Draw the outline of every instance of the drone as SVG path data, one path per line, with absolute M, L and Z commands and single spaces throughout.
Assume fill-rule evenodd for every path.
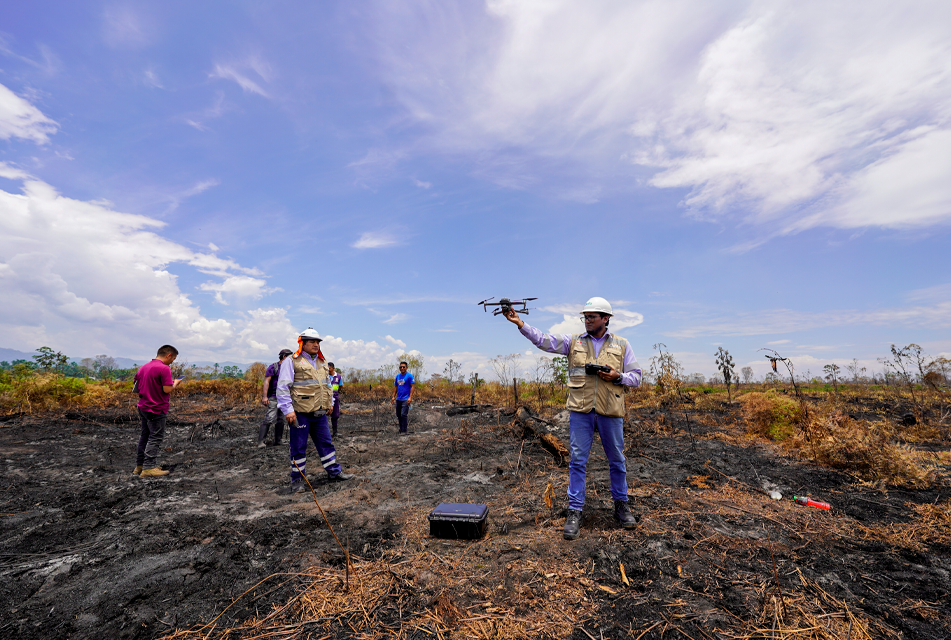
M 519 300 L 512 300 L 503 297 L 498 302 L 491 302 L 494 297 L 482 301 L 476 304 L 483 306 L 485 312 L 489 306 L 495 306 L 500 308 L 493 310 L 493 315 L 505 314 L 513 310 L 517 313 L 529 314 L 529 310 L 527 306 L 529 302 L 538 298 L 526 298 Z M 512 309 L 517 305 L 521 305 L 522 309 Z

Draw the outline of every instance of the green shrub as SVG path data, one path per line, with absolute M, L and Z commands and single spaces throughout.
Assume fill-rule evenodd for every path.
M 801 418 L 801 407 L 795 399 L 771 390 L 764 392 L 752 392 L 742 396 L 743 410 L 748 432 L 764 436 L 776 441 L 782 441 L 793 435 L 797 430 L 796 426 Z

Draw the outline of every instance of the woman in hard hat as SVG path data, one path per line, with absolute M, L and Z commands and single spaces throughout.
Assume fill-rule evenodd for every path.
M 586 468 L 595 430 L 599 433 L 604 450 L 609 462 L 611 491 L 614 502 L 614 516 L 623 528 L 634 528 L 638 519 L 629 511 L 623 436 L 624 400 L 620 386 L 639 387 L 642 373 L 628 340 L 609 332 L 608 327 L 613 310 L 609 302 L 602 297 L 594 297 L 587 301 L 582 311 L 586 333 L 572 335 L 546 334 L 526 324 L 513 309 L 504 316 L 519 327 L 521 333 L 542 351 L 568 356 L 568 382 L 569 392 L 567 407 L 570 413 L 570 444 L 568 510 L 564 531 L 565 539 L 576 539 L 580 532 L 581 513 L 585 502 Z
M 291 485 L 284 492 L 293 493 L 305 490 L 304 476 L 306 469 L 306 452 L 308 436 L 313 440 L 323 468 L 327 471 L 330 481 L 352 480 L 353 475 L 344 473 L 337 461 L 326 414 L 333 409 L 332 391 L 329 382 L 329 370 L 319 345 L 322 340 L 313 328 L 308 328 L 299 334 L 297 351 L 281 363 L 277 386 L 278 407 L 285 416 L 290 431 Z

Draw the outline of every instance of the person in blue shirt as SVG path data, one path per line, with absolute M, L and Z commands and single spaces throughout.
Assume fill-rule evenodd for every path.
M 395 404 L 397 417 L 399 422 L 399 433 L 408 433 L 408 412 L 412 401 L 413 387 L 415 380 L 412 374 L 408 372 L 408 364 L 402 361 L 399 366 L 400 373 L 395 377 L 393 400 Z

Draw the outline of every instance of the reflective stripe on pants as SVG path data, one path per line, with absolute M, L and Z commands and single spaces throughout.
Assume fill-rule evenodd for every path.
M 306 473 L 306 450 L 309 436 L 313 441 L 322 465 L 330 475 L 338 475 L 342 470 L 337 462 L 326 415 L 315 416 L 311 414 L 296 413 L 297 421 L 290 429 L 290 452 L 291 468 L 290 473 L 292 482 L 301 481 L 301 472 Z M 294 465 L 295 460 L 300 472 Z

